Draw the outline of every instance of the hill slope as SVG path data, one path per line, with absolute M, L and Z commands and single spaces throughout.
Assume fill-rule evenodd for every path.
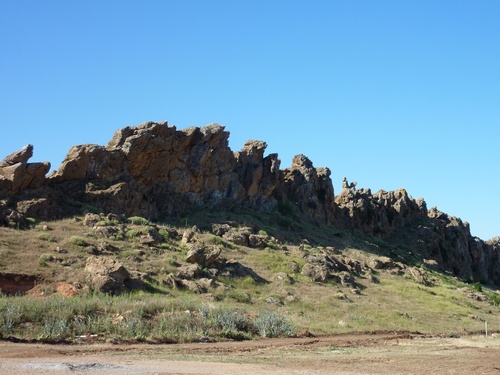
M 107 146 L 86 145 L 73 147 L 59 169 L 47 177 L 48 163 L 28 163 L 34 149 L 30 145 L 6 157 L 0 168 L 0 285 L 4 294 L 0 300 L 2 336 L 57 340 L 70 339 L 92 333 L 108 339 L 139 339 L 157 342 L 228 338 L 239 339 L 260 335 L 324 334 L 349 331 L 400 330 L 446 333 L 483 330 L 486 320 L 494 330 L 499 328 L 500 240 L 496 238 L 486 242 L 471 236 L 467 223 L 434 209 L 428 210 L 424 200 L 412 198 L 405 190 L 371 192 L 344 181 L 343 190 L 335 196 L 328 168 L 317 168 L 303 155 L 296 156 L 290 169 L 279 170 L 279 158 L 274 154 L 264 157 L 265 142 L 250 140 L 240 152 L 232 152 L 227 145 L 228 133 L 219 125 L 180 130 L 163 123 L 147 123 L 118 130 Z M 26 297 L 8 297 L 13 293 L 25 293 Z

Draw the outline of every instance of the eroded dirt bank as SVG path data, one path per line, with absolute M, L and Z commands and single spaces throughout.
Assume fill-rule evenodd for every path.
M 394 334 L 357 334 L 315 338 L 299 338 L 219 343 L 167 345 L 120 345 L 102 344 L 62 345 L 24 344 L 6 342 L 0 342 L 0 373 L 5 375 L 22 374 L 165 374 L 171 375 L 220 374 L 397 374 L 496 374 L 500 372 L 500 363 L 498 356 L 500 345 L 500 336 L 485 337 L 473 336 L 458 338 L 439 338 Z

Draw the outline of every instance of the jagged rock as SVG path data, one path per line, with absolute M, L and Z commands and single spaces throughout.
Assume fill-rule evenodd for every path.
M 400 230 L 410 231 L 418 241 L 407 240 L 403 245 L 422 258 L 436 261 L 441 269 L 449 271 L 464 280 L 473 280 L 500 285 L 500 243 L 486 242 L 471 236 L 468 224 L 434 209 L 428 210 L 424 199 L 414 199 L 404 190 L 371 192 L 345 180 L 340 194 L 335 197 L 329 168 L 316 168 L 304 154 L 293 157 L 291 168 L 280 170 L 280 161 L 276 153 L 264 157 L 267 144 L 262 141 L 248 141 L 239 152 L 233 152 L 228 145 L 229 134 L 222 125 L 215 124 L 178 130 L 164 122 L 147 122 L 135 127 L 130 126 L 118 130 L 106 146 L 82 145 L 72 147 L 59 168 L 46 178 L 50 163 L 27 163 L 34 150 L 28 146 L 6 157 L 0 164 L 0 199 L 13 199 L 8 205 L 0 205 L 0 225 L 23 226 L 22 220 L 29 216 L 44 220 L 58 218 L 76 213 L 75 202 L 96 207 L 104 212 L 112 212 L 129 217 L 138 216 L 153 220 L 162 217 L 180 216 L 188 210 L 241 207 L 266 210 L 279 210 L 284 217 L 299 214 L 316 221 L 388 239 Z M 253 231 L 245 232 L 223 226 L 217 231 L 225 240 L 247 247 Z M 259 247 L 264 246 L 260 238 L 252 236 L 252 245 Z
M 277 281 L 279 281 L 283 283 L 292 284 L 296 281 L 293 278 L 287 274 L 283 272 L 278 272 L 275 277 Z
M 166 277 L 163 281 L 162 279 L 162 284 L 167 286 L 173 289 L 177 289 L 181 287 L 181 285 L 179 281 L 174 275 L 170 274 L 166 276 Z
M 282 184 L 280 188 L 281 200 L 289 201 L 301 212 L 310 217 L 321 222 L 330 223 L 333 221 L 334 205 L 334 189 L 330 177 L 331 171 L 326 167 L 314 168 L 312 163 L 305 155 L 296 155 L 292 161 L 292 167 L 282 171 Z
M 319 254 L 314 254 L 306 257 L 307 262 L 302 269 L 302 275 L 310 278 L 315 282 L 320 282 L 324 283 L 330 280 L 337 282 L 341 282 L 343 280 L 336 274 L 340 272 L 348 272 L 349 270 L 348 266 L 336 258 L 325 254 L 321 253 Z
M 190 249 L 186 257 L 186 261 L 189 263 L 196 263 L 204 267 L 208 267 L 215 263 L 218 259 L 222 253 L 222 249 L 214 245 L 211 249 L 209 249 L 202 245 L 198 244 L 191 244 Z
M 165 238 L 161 235 L 155 227 L 147 227 L 146 232 L 146 234 L 141 235 L 140 242 L 141 244 L 145 244 L 149 246 L 156 245 L 165 242 Z
M 104 241 L 100 243 L 98 247 L 98 250 L 103 253 L 115 253 L 119 251 L 119 248 L 105 241 Z
M 331 277 L 331 273 L 327 266 L 323 265 L 316 264 L 310 263 L 306 263 L 302 268 L 301 274 L 304 276 L 309 277 L 312 281 L 326 283 Z
M 189 229 L 184 231 L 181 242 L 185 244 L 187 244 L 193 242 L 195 238 L 196 234 L 196 232 L 191 229 Z
M 403 227 L 408 223 L 426 217 L 427 211 L 424 201 L 411 198 L 404 189 L 388 192 L 382 190 L 373 195 L 370 190 L 349 188 L 350 189 L 343 189 L 339 195 L 335 197 L 338 213 L 336 219 L 336 224 L 345 228 L 351 229 L 358 228 L 371 235 L 386 236 L 393 232 L 395 229 Z
M 90 256 L 86 261 L 85 270 L 87 274 L 87 280 L 90 287 L 94 290 L 109 294 L 119 294 L 125 290 L 126 290 L 125 281 L 129 279 L 130 275 L 129 273 L 122 264 L 110 258 L 103 258 L 94 256 Z
M 267 245 L 267 241 L 269 240 L 269 236 L 260 235 L 254 234 L 250 234 L 248 237 L 248 245 L 253 248 L 259 248 L 264 249 Z
M 189 263 L 196 263 L 200 264 L 204 261 L 205 257 L 205 248 L 203 245 L 199 244 L 192 244 L 189 248 L 189 250 L 186 257 L 186 261 Z
M 17 211 L 10 209 L 4 209 L 0 214 L 0 223 L 7 227 L 23 229 L 28 228 L 29 224 L 25 216 L 21 213 Z
M 101 216 L 98 214 L 91 213 L 87 213 L 83 221 L 83 224 L 86 226 L 94 227 L 96 224 L 102 220 Z
M 244 228 L 239 228 L 236 230 L 231 230 L 227 232 L 222 236 L 224 240 L 231 242 L 232 242 L 236 245 L 243 246 L 249 246 L 249 237 L 251 233 L 248 229 Z
M 61 212 L 55 203 L 51 200 L 47 198 L 34 198 L 20 201 L 16 205 L 16 209 L 19 213 L 24 215 L 26 217 L 41 219 L 53 219 L 53 217 L 47 216 L 47 213 Z
M 405 269 L 405 273 L 406 273 L 412 277 L 416 282 L 425 286 L 429 286 L 431 284 L 430 283 L 426 274 L 424 270 L 414 267 L 409 267 Z
M 33 153 L 33 145 L 29 144 L 20 149 L 20 150 L 16 151 L 4 158 L 4 162 L 10 165 L 16 164 L 19 163 L 27 163 L 28 160 L 32 157 Z
M 279 299 L 275 297 L 269 297 L 265 299 L 266 302 L 272 304 L 277 304 L 281 305 L 282 303 L 283 302 Z
M 27 163 L 28 159 L 33 155 L 33 145 L 28 145 L 6 157 L 3 162 L 0 162 L 0 198 L 5 197 L 14 196 L 23 192 L 27 189 L 37 189 L 42 187 L 46 182 L 45 174 L 50 170 L 50 163 L 46 162 L 38 163 Z
M 266 283 L 267 281 L 250 268 L 249 268 L 234 260 L 230 260 L 224 263 L 222 270 L 221 268 L 220 275 L 223 277 L 244 277 L 249 276 L 253 278 L 257 283 Z
M 298 263 L 294 261 L 290 261 L 288 265 L 288 269 L 293 273 L 299 273 L 300 271 L 300 267 Z
M 357 288 L 357 285 L 354 278 L 348 273 L 347 272 L 343 272 L 339 274 L 340 282 L 343 286 L 347 286 L 353 289 Z
M 179 280 L 179 285 L 186 288 L 191 291 L 195 293 L 204 293 L 208 290 L 205 287 L 196 282 L 192 280 L 188 280 L 183 279 Z
M 218 247 L 213 247 L 211 251 L 207 253 L 203 264 L 206 267 L 208 267 L 214 264 L 219 258 L 222 252 L 222 249 Z
M 198 266 L 197 264 L 192 264 L 183 266 L 177 268 L 176 273 L 175 272 L 176 277 L 183 279 L 188 279 L 190 280 L 195 278 L 199 276 L 201 271 Z
M 217 287 L 218 284 L 217 283 L 214 279 L 210 278 L 201 278 L 197 280 L 198 285 L 199 285 L 206 290 L 209 289 Z
M 376 258 L 373 258 L 369 264 L 371 268 L 376 269 L 384 269 L 386 270 L 395 268 L 399 268 L 399 267 L 391 258 L 385 257 L 380 257 Z
M 222 237 L 225 234 L 231 230 L 231 226 L 225 223 L 223 224 L 212 224 L 212 234 Z
M 109 238 L 115 235 L 119 232 L 119 229 L 113 226 L 95 226 L 93 229 L 94 233 L 97 237 L 108 238 Z
M 0 163 L 0 175 L 2 178 L 1 184 L 0 197 L 14 196 L 25 191 L 27 189 L 36 189 L 42 187 L 45 182 L 45 175 L 50 169 L 50 163 L 46 162 L 42 163 L 20 163 L 12 164 Z

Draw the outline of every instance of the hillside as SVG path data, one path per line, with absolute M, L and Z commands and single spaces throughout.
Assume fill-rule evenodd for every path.
M 276 153 L 264 157 L 265 141 L 249 141 L 240 152 L 232 152 L 227 145 L 228 133 L 219 125 L 178 130 L 163 123 L 147 123 L 118 130 L 107 146 L 87 145 L 73 147 L 59 169 L 47 177 L 49 163 L 29 163 L 34 148 L 30 145 L 6 157 L 0 167 L 0 286 L 4 294 L 0 300 L 2 337 L 51 340 L 72 340 L 79 336 L 110 340 L 143 340 L 155 342 L 236 339 L 264 336 L 322 334 L 357 331 L 419 331 L 431 334 L 452 334 L 484 330 L 486 321 L 493 330 L 499 330 L 500 239 L 484 241 L 471 236 L 467 223 L 434 209 L 428 210 L 424 200 L 412 198 L 405 190 L 371 192 L 345 180 L 342 191 L 335 196 L 328 168 L 316 168 L 304 154 L 295 157 L 291 168 L 282 170 Z M 11 293 L 22 293 L 25 297 L 11 297 Z

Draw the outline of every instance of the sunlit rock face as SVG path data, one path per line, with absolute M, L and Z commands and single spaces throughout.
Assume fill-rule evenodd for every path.
M 155 219 L 181 215 L 188 210 L 212 210 L 242 207 L 258 210 L 279 211 L 283 217 L 299 215 L 320 223 L 383 238 L 409 250 L 422 259 L 433 259 L 443 269 L 451 272 L 465 280 L 473 280 L 500 285 L 500 242 L 497 238 L 486 242 L 471 236 L 468 224 L 435 209 L 428 210 L 424 199 L 414 199 L 404 190 L 372 192 L 344 179 L 340 193 L 335 197 L 330 168 L 313 166 L 313 162 L 304 155 L 294 156 L 291 168 L 281 169 L 278 154 L 265 155 L 266 141 L 248 140 L 240 151 L 234 152 L 228 146 L 229 133 L 223 126 L 216 124 L 179 130 L 165 122 L 147 122 L 135 127 L 130 126 L 117 130 L 106 146 L 86 144 L 72 147 L 58 169 L 48 176 L 50 162 L 28 162 L 33 155 L 33 145 L 28 145 L 6 156 L 0 164 L 0 225 L 23 227 L 30 225 L 27 218 L 54 219 L 81 212 L 84 207 L 91 206 L 104 212 Z

